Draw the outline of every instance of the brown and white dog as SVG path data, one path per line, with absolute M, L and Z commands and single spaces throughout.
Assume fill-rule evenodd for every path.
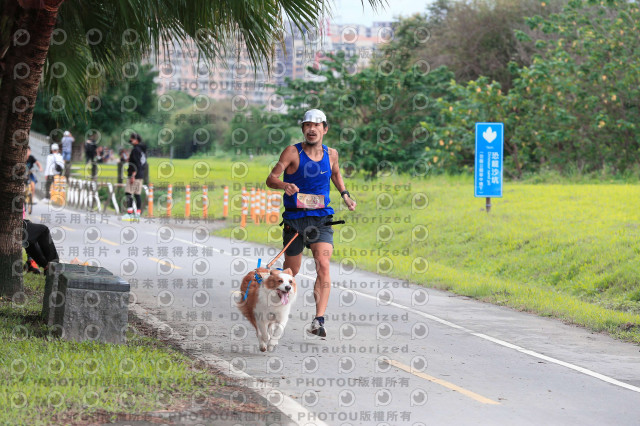
M 259 341 L 259 347 L 262 352 L 274 349 L 283 333 L 289 317 L 291 306 L 295 301 L 297 294 L 297 286 L 291 271 L 288 267 L 283 271 L 259 268 L 248 273 L 242 281 L 240 289 L 241 295 L 237 304 L 238 308 L 254 327 Z

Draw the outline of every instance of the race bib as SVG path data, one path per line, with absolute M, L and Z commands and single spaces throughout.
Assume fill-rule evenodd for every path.
M 297 193 L 296 204 L 296 208 L 315 209 L 324 208 L 325 206 L 324 199 L 324 195 L 307 194 L 301 193 Z

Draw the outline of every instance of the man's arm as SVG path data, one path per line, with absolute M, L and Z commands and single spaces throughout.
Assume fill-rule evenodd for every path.
M 283 182 L 280 178 L 288 166 L 292 164 L 294 154 L 297 155 L 297 152 L 295 146 L 288 146 L 281 154 L 278 162 L 274 167 L 266 180 L 266 185 L 270 188 L 275 189 L 284 190 L 287 195 L 292 195 L 299 192 L 299 189 L 295 184 Z
M 331 168 L 332 172 L 331 175 L 331 179 L 337 190 L 342 193 L 342 192 L 347 191 L 340 171 L 338 157 L 338 151 L 334 149 L 330 148 L 330 157 L 333 157 L 331 162 L 332 162 Z M 352 199 L 349 194 L 344 194 L 342 198 L 350 211 L 354 211 L 356 206 L 356 202 Z

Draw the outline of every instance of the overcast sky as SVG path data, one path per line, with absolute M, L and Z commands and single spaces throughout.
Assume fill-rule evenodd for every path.
M 388 3 L 384 9 L 378 8 L 376 12 L 373 11 L 367 0 L 365 0 L 364 10 L 361 0 L 334 0 L 335 7 L 333 9 L 333 19 L 338 23 L 346 24 L 350 23 L 361 24 L 369 26 L 375 21 L 391 21 L 399 15 L 406 17 L 417 12 L 422 13 L 426 12 L 426 6 L 431 2 L 428 0 L 388 0 Z

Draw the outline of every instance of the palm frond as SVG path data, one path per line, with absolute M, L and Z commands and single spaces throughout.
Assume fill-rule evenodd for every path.
M 58 24 L 43 76 L 43 86 L 49 93 L 64 96 L 70 106 L 82 107 L 87 95 L 98 93 L 108 77 L 120 79 L 124 77 L 121 67 L 128 62 L 136 62 L 152 53 L 158 57 L 169 54 L 174 44 L 194 43 L 206 64 L 213 65 L 215 61 L 241 49 L 245 50 L 252 65 L 270 70 L 276 46 L 284 44 L 284 27 L 286 19 L 303 32 L 312 30 L 330 11 L 330 0 L 214 0 L 66 0 L 60 10 Z M 62 78 L 56 73 L 56 63 L 63 63 L 68 71 Z M 104 70 L 98 78 L 89 76 L 86 69 L 97 68 Z M 388 0 L 365 0 L 374 8 L 385 5 Z

